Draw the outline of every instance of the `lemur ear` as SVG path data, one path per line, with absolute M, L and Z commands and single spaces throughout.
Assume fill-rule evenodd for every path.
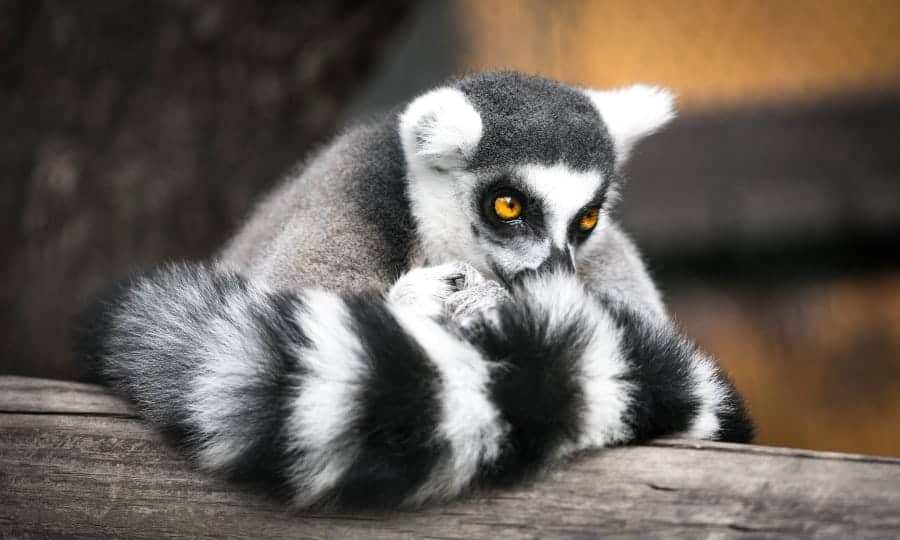
M 664 88 L 642 84 L 637 84 L 629 87 L 605 91 L 587 90 L 586 92 L 599 112 L 612 137 L 616 152 L 616 161 L 619 165 L 626 160 L 635 143 L 658 130 L 675 117 L 674 96 L 670 91 Z
M 468 101 L 463 93 L 455 88 L 446 87 L 433 90 L 415 99 L 400 116 L 399 121 L 400 136 L 407 161 L 412 165 L 417 163 L 444 169 L 451 169 L 464 167 L 473 155 L 481 138 L 483 126 L 480 115 Z

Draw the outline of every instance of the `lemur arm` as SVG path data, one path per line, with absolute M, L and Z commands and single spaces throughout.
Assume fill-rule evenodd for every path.
M 268 291 L 235 274 L 216 273 L 201 265 L 172 265 L 133 280 L 100 309 L 90 332 L 84 334 L 82 354 L 98 362 L 105 378 L 133 401 L 138 412 L 191 456 L 200 467 L 234 478 L 264 484 L 268 492 L 285 496 L 295 508 L 332 505 L 344 508 L 412 506 L 453 497 L 474 488 L 508 484 L 540 471 L 580 449 L 624 444 L 672 434 L 733 441 L 748 441 L 752 431 L 739 397 L 715 363 L 665 323 L 651 322 L 588 291 L 574 276 L 560 272 L 524 278 L 491 318 L 464 330 L 422 315 L 381 297 L 343 296 L 313 289 L 296 294 Z

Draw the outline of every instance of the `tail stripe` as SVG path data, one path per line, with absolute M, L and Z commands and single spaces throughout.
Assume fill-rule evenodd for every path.
M 432 499 L 445 499 L 466 489 L 482 466 L 493 463 L 498 457 L 501 445 L 508 429 L 508 424 L 502 422 L 497 408 L 491 400 L 488 389 L 491 377 L 491 364 L 483 360 L 481 353 L 470 344 L 460 339 L 431 319 L 421 317 L 416 313 L 395 309 L 394 315 L 407 333 L 425 349 L 429 360 L 437 371 L 439 380 L 440 419 L 433 436 L 437 440 L 446 441 L 448 448 L 425 482 L 407 502 L 416 504 Z
M 494 366 L 489 388 L 491 398 L 508 428 L 508 433 L 497 459 L 482 470 L 480 484 L 508 484 L 519 480 L 543 469 L 557 460 L 565 450 L 574 447 L 584 432 L 585 398 L 579 367 L 586 345 L 586 337 L 593 330 L 571 315 L 578 309 L 549 309 L 539 295 L 525 297 L 522 290 L 515 290 L 512 301 L 501 308 L 494 324 L 486 324 L 471 337 L 487 361 Z
M 271 493 L 280 497 L 286 497 L 295 490 L 288 483 L 286 473 L 298 457 L 291 453 L 285 430 L 298 383 L 305 373 L 296 353 L 299 347 L 309 346 L 309 340 L 298 324 L 295 315 L 305 309 L 302 301 L 295 295 L 266 293 L 259 303 L 248 305 L 248 311 L 258 332 L 265 353 L 250 375 L 242 380 L 240 392 L 227 396 L 221 395 L 215 396 L 216 406 L 238 405 L 232 412 L 233 422 L 246 430 L 245 437 L 249 442 L 242 453 L 224 467 L 233 478 L 262 485 Z M 223 436 L 234 438 L 235 432 L 225 432 Z M 216 468 L 211 463 L 203 462 L 209 468 Z
M 359 450 L 353 463 L 344 474 L 334 498 L 336 503 L 344 507 L 374 506 L 391 507 L 398 505 L 424 483 L 430 473 L 448 450 L 446 441 L 435 436 L 441 417 L 440 386 L 439 373 L 420 344 L 404 331 L 387 306 L 377 298 L 361 296 L 344 299 L 352 319 L 351 330 L 360 340 L 368 369 L 358 392 L 356 414 L 346 422 Z
M 351 420 L 366 412 L 362 409 L 361 396 L 372 367 L 367 363 L 363 344 L 351 328 L 352 319 L 347 307 L 339 297 L 323 291 L 309 289 L 303 296 L 304 309 L 295 312 L 294 319 L 308 339 L 308 345 L 297 348 L 294 353 L 303 367 L 304 376 L 296 382 L 286 432 L 290 452 L 299 457 L 289 469 L 289 478 L 295 491 L 294 501 L 296 505 L 305 506 L 317 501 L 327 492 L 336 486 L 357 459 L 361 450 L 356 435 L 351 429 Z

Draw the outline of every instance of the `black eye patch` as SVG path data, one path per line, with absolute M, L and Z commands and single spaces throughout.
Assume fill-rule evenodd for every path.
M 482 223 L 489 232 L 501 237 L 519 236 L 523 234 L 544 235 L 544 215 L 542 202 L 524 183 L 511 176 L 503 175 L 486 182 L 480 190 L 480 194 L 476 199 L 476 212 L 480 217 Z
M 597 197 L 591 202 L 582 207 L 575 215 L 570 222 L 567 235 L 571 243 L 577 245 L 585 241 L 591 234 L 595 230 L 595 226 L 585 229 L 583 226 L 585 217 L 590 215 L 594 209 L 598 210 L 599 215 L 602 215 L 604 205 L 606 198 L 605 189 L 602 194 Z

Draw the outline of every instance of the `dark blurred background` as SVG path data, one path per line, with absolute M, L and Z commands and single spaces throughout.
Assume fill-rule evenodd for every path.
M 0 373 L 74 379 L 80 373 L 67 352 L 68 319 L 116 276 L 169 258 L 206 256 L 230 235 L 260 193 L 343 125 L 392 107 L 453 74 L 488 68 L 513 68 L 600 88 L 641 81 L 667 85 L 680 95 L 681 119 L 639 148 L 632 161 L 622 218 L 644 251 L 679 323 L 725 365 L 746 397 L 759 426 L 759 443 L 900 456 L 900 77 L 900 1 L 666 0 L 643 2 L 521 0 L 392 2 L 230 2 L 203 0 L 57 2 L 46 0 L 0 0 L 0 170 L 3 174 L 0 284 Z

